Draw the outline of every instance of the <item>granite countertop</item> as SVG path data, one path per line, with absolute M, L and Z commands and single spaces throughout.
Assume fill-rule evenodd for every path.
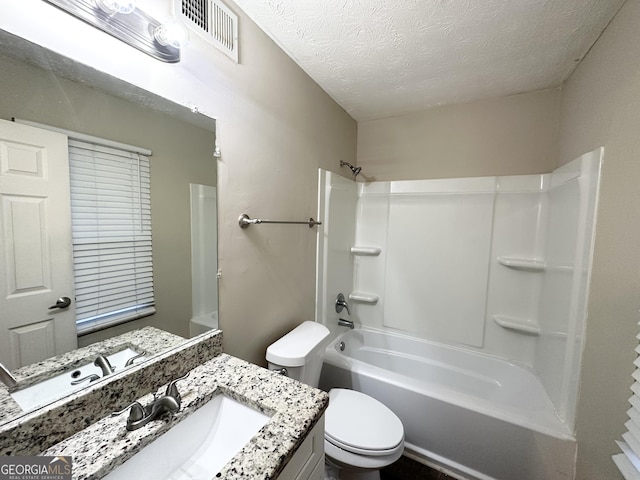
M 89 479 L 97 480 L 128 459 L 163 433 L 195 411 L 216 395 L 222 393 L 271 416 L 270 420 L 246 446 L 216 475 L 212 475 L 212 479 L 273 479 L 277 477 L 294 453 L 323 414 L 328 404 L 328 395 L 322 391 L 226 354 L 222 354 L 193 369 L 188 377 L 177 384 L 182 398 L 182 409 L 175 415 L 154 421 L 139 429 L 131 432 L 125 429 L 127 414 L 105 418 L 44 451 L 42 455 L 73 457 L 73 480 Z M 144 405 L 149 404 L 153 398 L 150 393 L 139 400 Z M 163 393 L 166 386 L 162 386 L 157 393 Z
M 16 455 L 25 456 L 36 455 L 108 416 L 115 410 L 120 410 L 147 394 L 157 391 L 158 387 L 182 376 L 222 353 L 222 331 L 212 330 L 152 356 L 145 362 L 137 363 L 100 381 L 96 381 L 80 391 L 70 394 L 43 407 L 19 416 L 0 425 L 0 456 Z
M 183 343 L 185 339 L 179 336 L 151 327 L 145 327 L 136 331 L 130 332 L 35 363 L 20 368 L 12 372 L 19 384 L 19 388 L 23 388 L 55 376 L 66 371 L 70 371 L 92 362 L 99 354 L 107 356 L 125 349 L 130 348 L 139 353 L 148 354 L 141 361 Z M 25 413 L 11 397 L 8 389 L 0 384 L 0 422 L 9 420 Z M 78 385 L 77 390 L 85 389 L 88 385 Z

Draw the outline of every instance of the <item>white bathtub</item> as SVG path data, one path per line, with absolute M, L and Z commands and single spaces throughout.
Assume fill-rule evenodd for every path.
M 574 437 L 558 416 L 537 377 L 527 369 L 499 359 L 456 348 L 384 331 L 369 329 L 354 329 L 341 335 L 327 347 L 319 386 L 326 390 L 332 387 L 352 388 L 370 395 L 390 407 L 402 420 L 406 434 L 405 453 L 425 463 L 441 467 L 461 478 L 489 480 L 540 480 L 573 479 L 576 445 Z M 344 352 L 339 348 L 344 341 Z
M 190 321 L 190 339 L 196 336 L 214 329 L 218 328 L 218 311 L 213 311 L 197 317 L 192 318 Z

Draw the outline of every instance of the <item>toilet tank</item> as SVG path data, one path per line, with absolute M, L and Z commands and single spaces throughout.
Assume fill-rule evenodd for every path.
M 322 366 L 325 341 L 329 335 L 329 330 L 322 324 L 311 321 L 306 321 L 272 344 L 267 348 L 266 357 L 270 369 L 286 368 L 289 376 L 311 386 L 317 387 Z

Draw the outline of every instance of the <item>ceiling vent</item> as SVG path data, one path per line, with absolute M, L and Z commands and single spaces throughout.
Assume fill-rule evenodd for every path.
M 182 20 L 192 30 L 196 32 L 237 63 L 238 59 L 238 17 L 223 3 L 219 0 L 175 0 L 174 5 L 176 16 Z

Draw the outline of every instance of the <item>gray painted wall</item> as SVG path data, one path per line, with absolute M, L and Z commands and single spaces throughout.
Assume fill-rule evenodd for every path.
M 598 213 L 594 260 L 588 311 L 588 317 L 577 425 L 578 450 L 576 479 L 581 480 L 622 479 L 609 456 L 619 452 L 614 440 L 619 440 L 624 430 L 632 380 L 631 375 L 636 354 L 640 299 L 640 134 L 640 2 L 628 1 L 565 85 L 562 92 L 560 137 L 558 163 L 563 164 L 580 154 L 602 145 L 605 149 Z

